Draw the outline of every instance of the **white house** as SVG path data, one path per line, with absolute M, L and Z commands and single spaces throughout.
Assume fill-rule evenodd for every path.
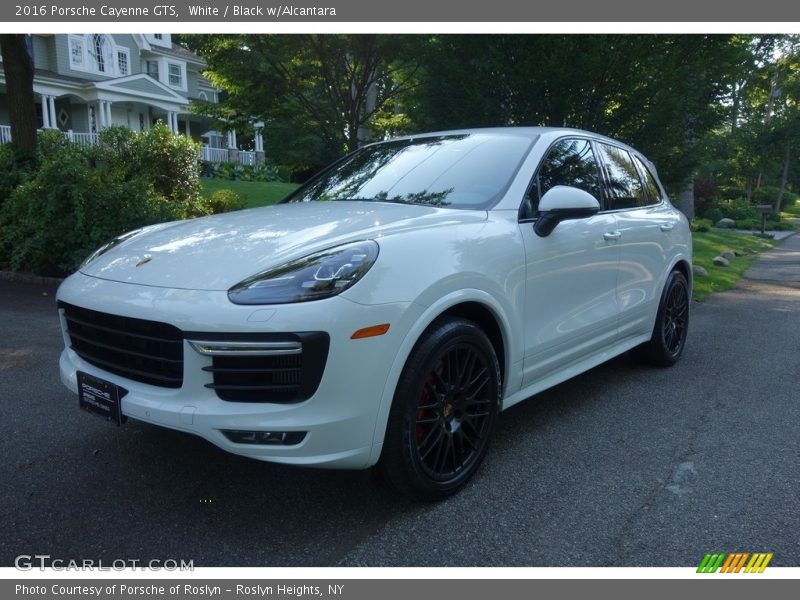
M 76 143 L 95 143 L 99 131 L 111 124 L 127 126 L 135 131 L 147 130 L 157 121 L 163 121 L 176 133 L 187 135 L 203 143 L 202 157 L 213 162 L 233 161 L 253 163 L 262 158 L 263 142 L 259 133 L 255 137 L 253 151 L 238 151 L 235 131 L 215 132 L 209 121 L 190 112 L 189 105 L 194 100 L 217 102 L 219 90 L 200 74 L 207 64 L 199 56 L 171 41 L 171 34 L 36 34 L 29 36 L 29 47 L 34 63 L 34 91 L 37 101 L 37 111 L 41 127 L 60 129 Z M 10 133 L 4 71 L 0 56 L 0 142 L 10 141 Z

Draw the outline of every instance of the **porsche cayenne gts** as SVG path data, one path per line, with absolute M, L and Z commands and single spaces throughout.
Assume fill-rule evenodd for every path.
M 626 351 L 653 365 L 671 365 L 680 357 L 686 341 L 692 282 L 692 246 L 687 219 L 671 205 L 652 165 L 641 153 L 615 140 L 584 131 L 558 128 L 500 128 L 453 131 L 416 135 L 368 145 L 336 162 L 277 205 L 146 227 L 120 236 L 93 253 L 60 287 L 57 298 L 65 345 L 60 361 L 61 379 L 79 398 L 79 406 L 121 425 L 128 417 L 195 434 L 232 453 L 278 463 L 357 469 L 372 467 L 397 490 L 421 498 L 439 498 L 455 492 L 478 470 L 500 411 Z

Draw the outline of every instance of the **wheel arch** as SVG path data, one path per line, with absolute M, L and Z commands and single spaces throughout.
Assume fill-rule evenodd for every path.
M 690 299 L 692 294 L 693 286 L 693 271 L 690 263 L 684 258 L 679 258 L 672 266 L 667 274 L 675 270 L 679 271 L 686 279 L 689 285 Z
M 373 439 L 373 448 L 368 464 L 373 466 L 379 459 L 388 422 L 389 412 L 401 373 L 414 347 L 422 336 L 437 320 L 447 316 L 464 318 L 476 323 L 486 334 L 495 350 L 500 365 L 502 394 L 504 398 L 508 393 L 507 385 L 517 385 L 510 371 L 513 353 L 514 341 L 511 326 L 501 306 L 492 296 L 481 290 L 461 290 L 443 299 L 426 309 L 406 335 L 406 340 L 397 353 L 385 385 L 378 411 Z
M 493 346 L 499 362 L 501 377 L 501 385 L 507 380 L 508 376 L 506 372 L 506 341 L 499 322 L 492 310 L 482 303 L 474 301 L 467 301 L 452 306 L 439 315 L 428 327 L 441 318 L 449 316 L 464 318 L 474 323 L 486 334 Z

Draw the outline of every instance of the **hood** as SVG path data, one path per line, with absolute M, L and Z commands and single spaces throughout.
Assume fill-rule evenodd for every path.
M 487 217 L 486 211 L 470 211 L 423 206 L 372 202 L 312 202 L 284 204 L 229 213 L 153 226 L 125 241 L 81 268 L 81 272 L 90 276 L 119 282 L 162 287 L 202 290 L 227 290 L 247 277 L 317 251 L 352 241 L 375 239 L 417 229 L 484 221 Z

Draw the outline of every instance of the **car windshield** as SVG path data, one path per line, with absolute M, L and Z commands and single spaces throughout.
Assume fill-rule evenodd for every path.
M 481 132 L 395 140 L 368 146 L 355 152 L 319 175 L 288 198 L 287 202 L 330 201 L 369 201 L 388 202 L 468 209 L 484 209 L 490 207 L 502 197 L 535 140 L 535 136 Z

